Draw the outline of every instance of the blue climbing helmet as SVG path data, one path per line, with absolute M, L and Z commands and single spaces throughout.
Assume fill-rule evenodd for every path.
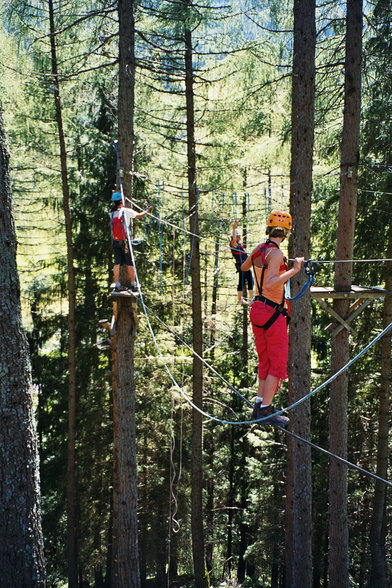
M 112 200 L 113 202 L 117 202 L 122 200 L 122 196 L 121 192 L 113 192 L 112 196 Z

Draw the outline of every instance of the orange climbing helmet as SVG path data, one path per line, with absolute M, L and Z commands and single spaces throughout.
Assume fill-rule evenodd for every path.
M 276 227 L 285 228 L 291 231 L 292 227 L 292 219 L 291 214 L 285 211 L 275 210 L 270 213 L 267 222 L 267 227 Z

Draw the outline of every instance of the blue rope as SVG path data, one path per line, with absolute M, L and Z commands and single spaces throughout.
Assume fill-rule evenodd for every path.
M 247 421 L 230 421 L 217 418 L 207 413 L 195 405 L 178 384 L 173 376 L 164 359 L 151 326 L 147 312 L 147 308 L 144 302 L 141 290 L 140 291 L 141 299 L 148 326 L 158 352 L 165 368 L 174 385 L 189 405 L 204 416 L 221 424 L 246 425 L 256 423 L 260 424 L 269 417 Z M 313 443 L 278 425 L 274 425 L 280 430 L 307 445 L 331 457 L 344 464 L 348 467 L 356 470 L 388 486 L 392 487 L 392 483 L 361 467 Z M 392 328 L 392 321 L 388 326 L 365 347 L 362 351 L 343 367 L 332 377 L 310 393 L 284 410 L 291 409 L 299 404 L 337 378 L 342 372 L 346 370 L 356 361 L 373 345 Z M 241 396 L 250 406 L 252 404 L 228 383 L 227 383 L 231 389 Z M 221 378 L 223 378 L 210 365 L 209 367 Z M 280 414 L 283 410 L 275 413 Z M 196 354 L 203 362 L 204 360 Z
M 295 301 L 301 298 L 305 294 L 306 290 L 312 286 L 314 282 L 315 278 L 316 268 L 316 264 L 310 259 L 305 262 L 304 266 L 307 276 L 307 280 L 298 294 L 292 297 L 291 294 L 290 279 L 287 281 L 285 293 L 285 299 L 291 301 Z
M 224 424 L 242 425 L 259 424 L 268 419 L 268 417 L 247 421 L 230 421 L 218 418 L 205 412 L 194 404 L 179 385 L 173 376 L 163 356 L 150 322 L 139 280 L 133 250 L 131 247 L 130 252 L 135 269 L 135 276 L 139 289 L 141 302 L 148 327 L 161 360 L 169 376 L 175 387 L 189 405 L 210 420 Z M 325 387 L 338 377 L 345 371 L 383 337 L 386 333 L 392 329 L 392 322 L 381 332 L 359 353 L 336 373 L 322 384 L 305 396 L 285 409 L 276 412 L 275 414 L 280 414 L 283 412 L 294 408 Z M 379 477 L 372 473 L 342 458 L 279 426 L 275 426 L 280 430 L 306 444 L 334 458 L 348 466 L 369 476 L 391 487 L 392 483 Z M 228 383 L 230 388 L 234 390 L 250 405 L 252 404 Z M 218 373 L 214 370 L 217 375 L 222 378 Z
M 269 418 L 267 417 L 246 421 L 229 421 L 210 415 L 195 405 L 179 385 L 173 376 L 165 361 L 159 346 L 150 322 L 139 281 L 133 249 L 130 245 L 130 254 L 135 270 L 135 276 L 140 294 L 140 298 L 149 329 L 155 345 L 162 362 L 172 382 L 188 404 L 208 419 L 213 420 L 222 424 L 245 425 L 256 423 L 261 423 Z M 325 387 L 338 377 L 345 371 L 383 337 L 386 333 L 392 329 L 392 321 L 359 353 L 336 373 L 322 384 L 290 406 L 275 413 L 278 414 L 294 408 L 312 396 Z M 348 466 L 361 472 L 387 485 L 392 487 L 392 483 L 379 477 L 376 475 L 342 458 L 279 426 L 276 427 L 289 435 L 334 458 Z M 230 388 L 234 390 L 250 405 L 252 404 L 228 383 Z M 119 180 L 122 196 L 123 190 L 120 172 L 119 174 Z M 130 241 L 128 226 L 126 228 L 128 241 Z M 117 142 L 115 142 L 118 162 L 119 162 L 117 147 Z

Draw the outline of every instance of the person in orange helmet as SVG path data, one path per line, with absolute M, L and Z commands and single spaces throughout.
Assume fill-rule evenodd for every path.
M 281 381 L 287 379 L 288 337 L 287 327 L 289 319 L 287 305 L 284 293 L 284 284 L 291 278 L 300 271 L 304 258 L 297 257 L 292 268 L 288 268 L 287 260 L 280 249 L 280 244 L 289 234 L 292 228 L 292 218 L 289 212 L 274 210 L 268 217 L 266 230 L 267 240 L 256 247 L 241 267 L 241 271 L 246 271 L 253 267 L 256 287 L 256 295 L 250 311 L 250 317 L 259 361 L 258 368 L 259 386 L 252 416 L 253 419 L 269 417 L 264 423 L 285 426 L 289 423 L 289 419 L 282 415 L 276 415 L 272 401 Z

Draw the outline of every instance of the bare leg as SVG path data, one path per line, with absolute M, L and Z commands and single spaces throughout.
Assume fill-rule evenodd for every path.
M 263 397 L 263 405 L 267 405 L 271 404 L 279 383 L 279 378 L 270 374 L 269 374 L 265 380 L 259 380 L 258 397 Z
M 132 266 L 127 266 L 128 276 L 131 282 L 135 282 L 135 268 Z
M 263 394 L 264 390 L 265 380 L 263 380 L 259 379 L 258 390 L 257 396 L 260 398 L 263 398 Z
M 120 264 L 116 264 L 115 266 L 114 264 L 113 270 L 114 278 L 114 282 L 117 283 L 120 281 Z

